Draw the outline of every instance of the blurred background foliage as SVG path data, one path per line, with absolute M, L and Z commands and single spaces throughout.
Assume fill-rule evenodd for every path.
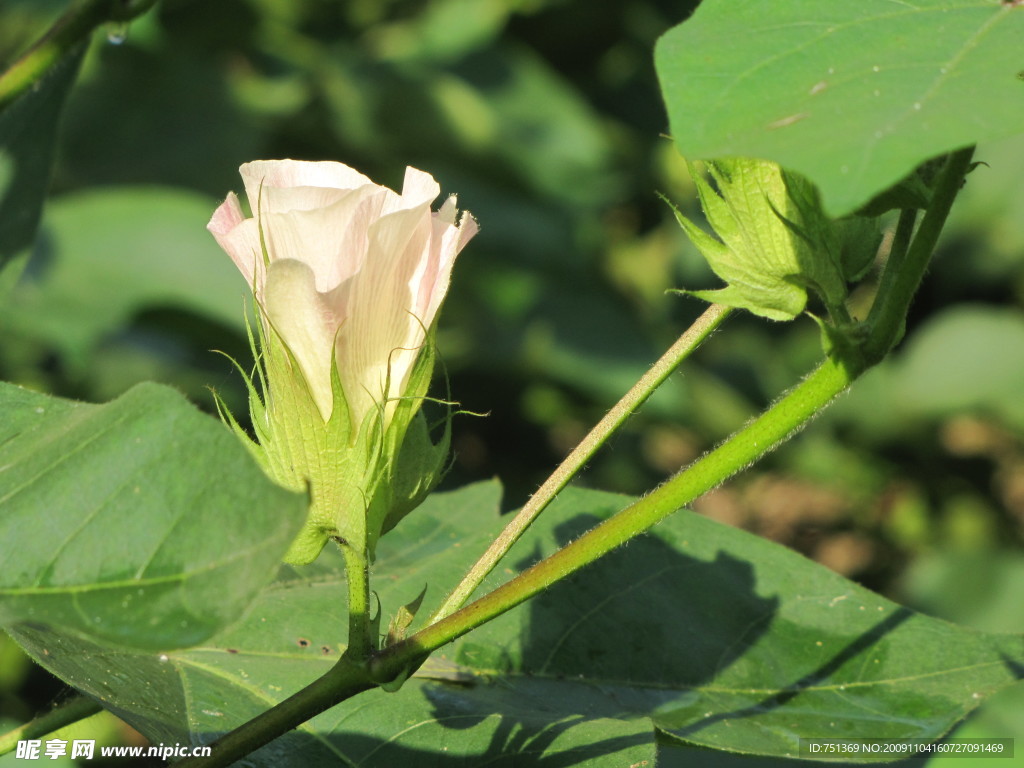
M 64 396 L 103 401 L 148 378 L 173 384 L 212 411 L 211 385 L 240 413 L 245 403 L 241 381 L 217 350 L 248 360 L 242 324 L 247 287 L 204 228 L 226 191 L 240 188 L 237 165 L 255 158 L 334 159 L 350 164 L 382 183 L 399 186 L 406 163 L 429 171 L 481 222 L 481 233 L 459 260 L 438 341 L 454 399 L 485 417 L 459 416 L 454 425 L 455 460 L 446 487 L 498 475 L 506 485 L 506 508 L 517 507 L 582 435 L 704 307 L 667 289 L 716 287 L 714 277 L 679 230 L 657 190 L 699 218 L 692 184 L 670 141 L 651 60 L 655 38 L 692 12 L 694 0 L 223 0 L 164 0 L 143 19 L 97 34 L 64 115 L 52 190 L 35 249 L 14 291 L 0 303 L 0 378 Z M 979 149 L 981 164 L 971 175 L 911 316 L 904 345 L 794 441 L 695 505 L 696 510 L 779 541 L 911 607 L 984 629 L 1024 632 L 1024 139 Z M 808 317 L 786 325 L 735 315 L 593 462 L 581 482 L 608 490 L 642 493 L 750 418 L 811 367 L 822 354 L 816 326 Z M 0 66 L 10 61 L 67 6 L 59 0 L 0 0 Z M 0 716 L 19 720 L 32 714 L 28 665 L 0 643 Z M 1024 733 L 1022 695 L 994 701 L 971 727 L 993 737 Z M 870 303 L 871 282 L 854 297 L 854 312 Z

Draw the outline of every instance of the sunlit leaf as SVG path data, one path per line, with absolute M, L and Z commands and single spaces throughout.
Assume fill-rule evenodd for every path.
M 1024 131 L 1024 59 L 1019 55 L 1024 34 L 1024 5 L 996 0 L 864 0 L 855 4 L 838 0 L 783 0 L 766 4 L 752 0 L 705 0 L 691 18 L 665 34 L 656 48 L 656 63 L 673 136 L 682 154 L 692 159 L 738 155 L 767 158 L 806 175 L 820 186 L 826 207 L 834 216 L 848 213 L 902 178 L 925 159 L 960 147 Z
M 199 643 L 237 619 L 270 578 L 305 517 L 305 497 L 281 489 L 267 479 L 235 437 L 217 421 L 199 412 L 172 389 L 151 384 L 141 385 L 107 405 L 90 405 L 50 397 L 0 383 L 0 541 L 0 624 L 10 629 L 22 624 L 55 635 L 65 634 L 117 647 L 169 650 Z
M 250 758 L 257 765 L 329 765 L 340 761 L 361 766 L 428 765 L 459 757 L 461 765 L 547 765 L 546 761 L 627 765 L 656 758 L 656 727 L 690 744 L 779 757 L 796 755 L 800 737 L 938 738 L 990 695 L 1016 681 L 1024 658 L 1024 640 L 1017 636 L 980 633 L 910 612 L 769 541 L 682 511 L 657 528 L 538 597 L 437 652 L 398 693 L 367 692 L 327 712 Z M 289 572 L 259 597 L 246 621 L 199 648 L 170 653 L 165 660 L 83 646 L 33 631 L 15 634 L 47 667 L 106 701 L 153 740 L 208 740 L 279 701 L 327 670 L 341 652 L 344 629 L 343 571 L 339 559 L 323 558 L 311 567 Z M 372 582 L 388 617 L 428 586 L 419 624 L 496 529 L 497 486 L 486 484 L 435 496 L 382 540 Z M 629 502 L 629 498 L 590 491 L 568 491 L 529 531 L 491 581 L 497 583 Z M 99 670 L 112 668 L 124 676 L 115 684 Z

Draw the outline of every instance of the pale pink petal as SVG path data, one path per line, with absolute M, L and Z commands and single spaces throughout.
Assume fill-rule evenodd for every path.
M 446 199 L 439 209 L 434 214 L 435 220 L 441 223 L 449 225 L 454 225 L 456 220 L 457 212 L 457 195 L 451 194 Z
M 367 414 L 385 405 L 386 420 L 405 389 L 409 375 L 446 294 L 455 258 L 478 228 L 468 212 L 459 216 L 456 197 L 450 196 L 435 214 L 429 208 L 441 191 L 432 175 L 407 167 L 401 194 L 378 185 L 341 163 L 288 161 L 249 162 L 240 169 L 255 217 L 245 219 L 237 198 L 231 194 L 212 219 L 208 227 L 254 288 L 268 319 L 295 355 L 322 415 L 327 419 L 332 408 L 331 363 L 333 352 L 353 420 L 361 425 Z M 262 248 L 265 243 L 270 266 L 265 268 Z
M 253 220 L 244 218 L 237 196 L 233 193 L 229 193 L 225 201 L 215 211 L 207 227 L 219 244 L 232 259 L 244 277 L 249 287 L 261 291 L 263 282 L 263 259 L 258 231 Z
M 255 217 L 257 209 L 263 214 L 284 213 L 295 211 L 315 211 L 334 204 L 352 194 L 354 190 L 317 187 L 277 188 L 264 185 L 258 192 L 260 199 L 250 199 L 250 207 Z M 365 185 L 365 189 L 375 189 L 371 185 Z
M 435 200 L 440 193 L 440 187 L 431 175 L 407 166 L 401 196 L 390 193 L 381 214 L 385 215 L 400 210 L 406 210 L 430 204 Z
M 234 192 L 229 192 L 224 202 L 215 210 L 206 228 L 216 237 L 229 232 L 242 222 L 245 218 L 240 206 L 237 196 Z
M 316 404 L 325 421 L 329 418 L 333 409 L 331 378 L 332 353 L 339 322 L 316 290 L 313 272 L 308 265 L 298 261 L 287 259 L 273 262 L 268 269 L 264 295 L 264 305 L 269 321 L 291 351 L 298 363 Z
M 423 342 L 423 327 L 410 311 L 412 299 L 408 283 L 421 263 L 429 246 L 432 225 L 428 207 L 392 213 L 371 226 L 369 248 L 364 268 L 352 278 L 347 300 L 347 318 L 338 339 L 338 365 L 346 393 L 353 392 L 350 402 L 354 418 L 361 419 L 377 403 L 399 396 L 404 389 L 409 373 Z
M 460 252 L 464 247 L 479 231 L 479 225 L 475 218 L 468 211 L 464 211 L 461 216 L 459 222 L 459 237 L 456 251 Z
M 261 203 L 265 212 L 299 209 L 310 210 L 315 207 L 318 199 L 328 203 L 337 199 L 337 194 L 328 190 L 351 190 L 368 185 L 377 186 L 364 175 L 341 163 L 326 161 L 313 162 L 288 160 L 274 161 L 256 161 L 244 164 L 239 168 L 253 214 Z M 317 188 L 313 191 L 297 191 L 303 188 Z M 270 192 L 275 189 L 281 191 L 280 195 Z
M 409 288 L 412 299 L 409 310 L 420 322 L 425 327 L 430 328 L 432 317 L 427 316 L 438 275 L 443 270 L 442 259 L 442 246 L 444 235 L 447 231 L 454 228 L 455 205 L 453 197 L 449 197 L 438 212 L 432 215 L 432 232 L 429 248 L 425 250 L 424 254 L 409 280 Z
M 435 215 L 433 223 L 434 230 L 430 258 L 423 263 L 410 282 L 410 290 L 414 298 L 412 310 L 426 328 L 432 325 L 448 290 L 452 270 L 456 256 L 477 231 L 477 223 L 467 211 L 463 213 L 458 226 L 448 222 L 449 218 L 454 218 L 455 197 L 451 196 Z
M 260 219 L 271 260 L 284 259 L 295 259 L 310 265 L 316 278 L 316 289 L 323 294 L 330 291 L 361 269 L 366 256 L 369 226 L 378 216 L 384 200 L 379 187 L 363 187 L 357 190 L 344 193 L 344 197 L 332 204 L 316 210 L 300 210 L 275 214 L 265 213 Z

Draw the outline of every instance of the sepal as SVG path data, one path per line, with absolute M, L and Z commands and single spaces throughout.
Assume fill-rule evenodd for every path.
M 772 320 L 792 320 L 806 309 L 809 291 L 815 292 L 834 317 L 844 318 L 848 280 L 858 277 L 869 267 L 878 243 L 877 226 L 853 218 L 837 222 L 825 215 L 817 188 L 803 177 L 768 161 L 746 158 L 727 158 L 705 163 L 714 187 L 693 164 L 689 165 L 704 213 L 716 236 L 707 233 L 672 206 L 678 223 L 726 287 L 711 291 L 682 291 L 701 298 L 749 311 Z

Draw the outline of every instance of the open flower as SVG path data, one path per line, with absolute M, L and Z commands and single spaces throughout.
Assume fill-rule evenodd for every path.
M 248 281 L 269 320 L 296 357 L 325 420 L 332 412 L 331 365 L 334 358 L 354 424 L 359 425 L 376 404 L 401 396 L 413 365 L 447 290 L 454 258 L 478 229 L 473 218 L 465 214 L 456 222 L 456 199 L 452 195 L 435 214 L 429 208 L 441 191 L 431 175 L 408 167 L 401 196 L 339 162 L 255 161 L 240 167 L 251 209 L 260 215 L 246 219 L 233 192 L 216 211 L 208 227 Z
M 262 400 L 250 386 L 250 396 L 261 461 L 275 479 L 292 488 L 311 486 L 313 501 L 304 544 L 286 558 L 293 562 L 311 559 L 328 537 L 365 538 L 371 551 L 377 536 L 393 523 L 403 490 L 394 488 L 399 479 L 423 492 L 424 483 L 408 465 L 423 462 L 401 448 L 409 428 L 426 431 L 418 409 L 432 370 L 431 329 L 448 287 L 454 259 L 478 228 L 467 212 L 459 216 L 454 195 L 435 212 L 430 207 L 441 191 L 431 175 L 408 167 L 400 195 L 340 163 L 282 160 L 249 162 L 240 168 L 253 217 L 247 217 L 233 192 L 215 212 L 208 228 L 253 289 L 261 318 L 261 356 L 266 378 Z M 422 446 L 425 437 L 418 432 L 412 442 Z

